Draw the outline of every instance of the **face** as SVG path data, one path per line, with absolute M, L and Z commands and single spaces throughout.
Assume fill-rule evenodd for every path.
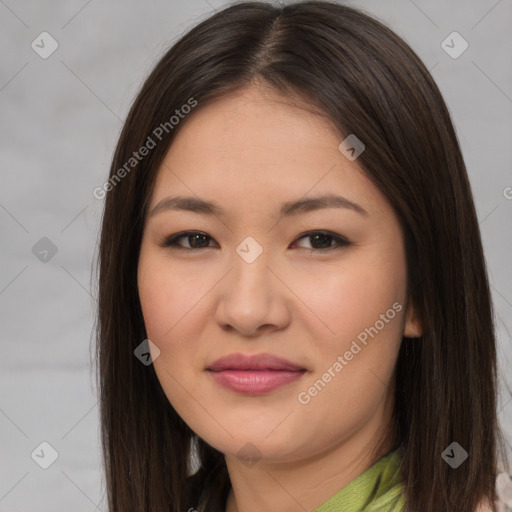
M 263 88 L 251 87 L 195 111 L 180 129 L 159 170 L 145 223 L 138 270 L 138 288 L 148 337 L 160 351 L 152 364 L 163 389 L 174 409 L 201 438 L 226 455 L 236 455 L 251 445 L 267 461 L 293 461 L 326 451 L 369 425 L 380 429 L 389 409 L 396 359 L 403 335 L 419 335 L 413 311 L 406 303 L 406 265 L 402 231 L 392 207 L 354 161 L 350 161 L 338 148 L 343 139 L 327 118 L 290 104 L 288 99 Z M 267 355 L 256 362 L 235 360 L 219 366 L 214 362 L 231 354 L 250 356 Z M 164 201 L 179 196 L 214 203 L 214 211 L 191 201 Z M 288 366 L 281 364 L 272 357 L 288 361 Z

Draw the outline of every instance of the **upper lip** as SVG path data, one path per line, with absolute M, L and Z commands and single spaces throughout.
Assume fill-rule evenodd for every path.
M 294 371 L 305 370 L 304 368 L 285 359 L 266 353 L 250 355 L 246 355 L 241 353 L 234 353 L 220 358 L 208 366 L 207 370 L 219 371 L 228 370 L 281 370 Z

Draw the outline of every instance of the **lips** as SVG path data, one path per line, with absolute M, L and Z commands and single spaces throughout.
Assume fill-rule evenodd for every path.
M 228 355 L 217 360 L 206 368 L 209 370 L 214 371 L 237 370 L 260 370 L 303 371 L 306 369 L 289 361 L 267 353 L 251 355 L 247 355 L 238 353 Z
M 293 362 L 268 354 L 246 355 L 239 353 L 229 355 L 219 359 L 206 368 L 209 373 L 218 384 L 225 388 L 238 393 L 250 395 L 259 395 L 267 393 L 298 380 L 308 371 Z

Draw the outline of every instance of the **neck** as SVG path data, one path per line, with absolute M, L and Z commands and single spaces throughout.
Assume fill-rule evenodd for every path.
M 275 463 L 260 459 L 253 467 L 248 467 L 236 457 L 226 455 L 226 462 L 230 476 L 231 486 L 226 505 L 226 512 L 259 512 L 263 510 L 270 512 L 285 512 L 310 511 L 315 509 L 347 485 L 393 448 L 393 439 L 387 439 L 378 446 L 379 436 L 382 432 L 382 425 L 390 425 L 392 409 L 384 403 L 380 414 L 375 414 L 372 420 L 354 434 L 322 453 L 306 459 Z

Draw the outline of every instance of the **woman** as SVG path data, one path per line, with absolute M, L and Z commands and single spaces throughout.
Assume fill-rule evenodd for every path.
M 117 145 L 108 182 L 100 246 L 98 352 L 103 446 L 109 510 L 251 512 L 257 510 L 462 512 L 492 510 L 498 503 L 494 488 L 501 444 L 496 414 L 496 354 L 491 302 L 479 230 L 467 174 L 448 111 L 435 83 L 415 53 L 391 30 L 359 10 L 327 2 L 306 2 L 279 7 L 253 1 L 227 7 L 186 33 L 158 62 L 134 102 Z

